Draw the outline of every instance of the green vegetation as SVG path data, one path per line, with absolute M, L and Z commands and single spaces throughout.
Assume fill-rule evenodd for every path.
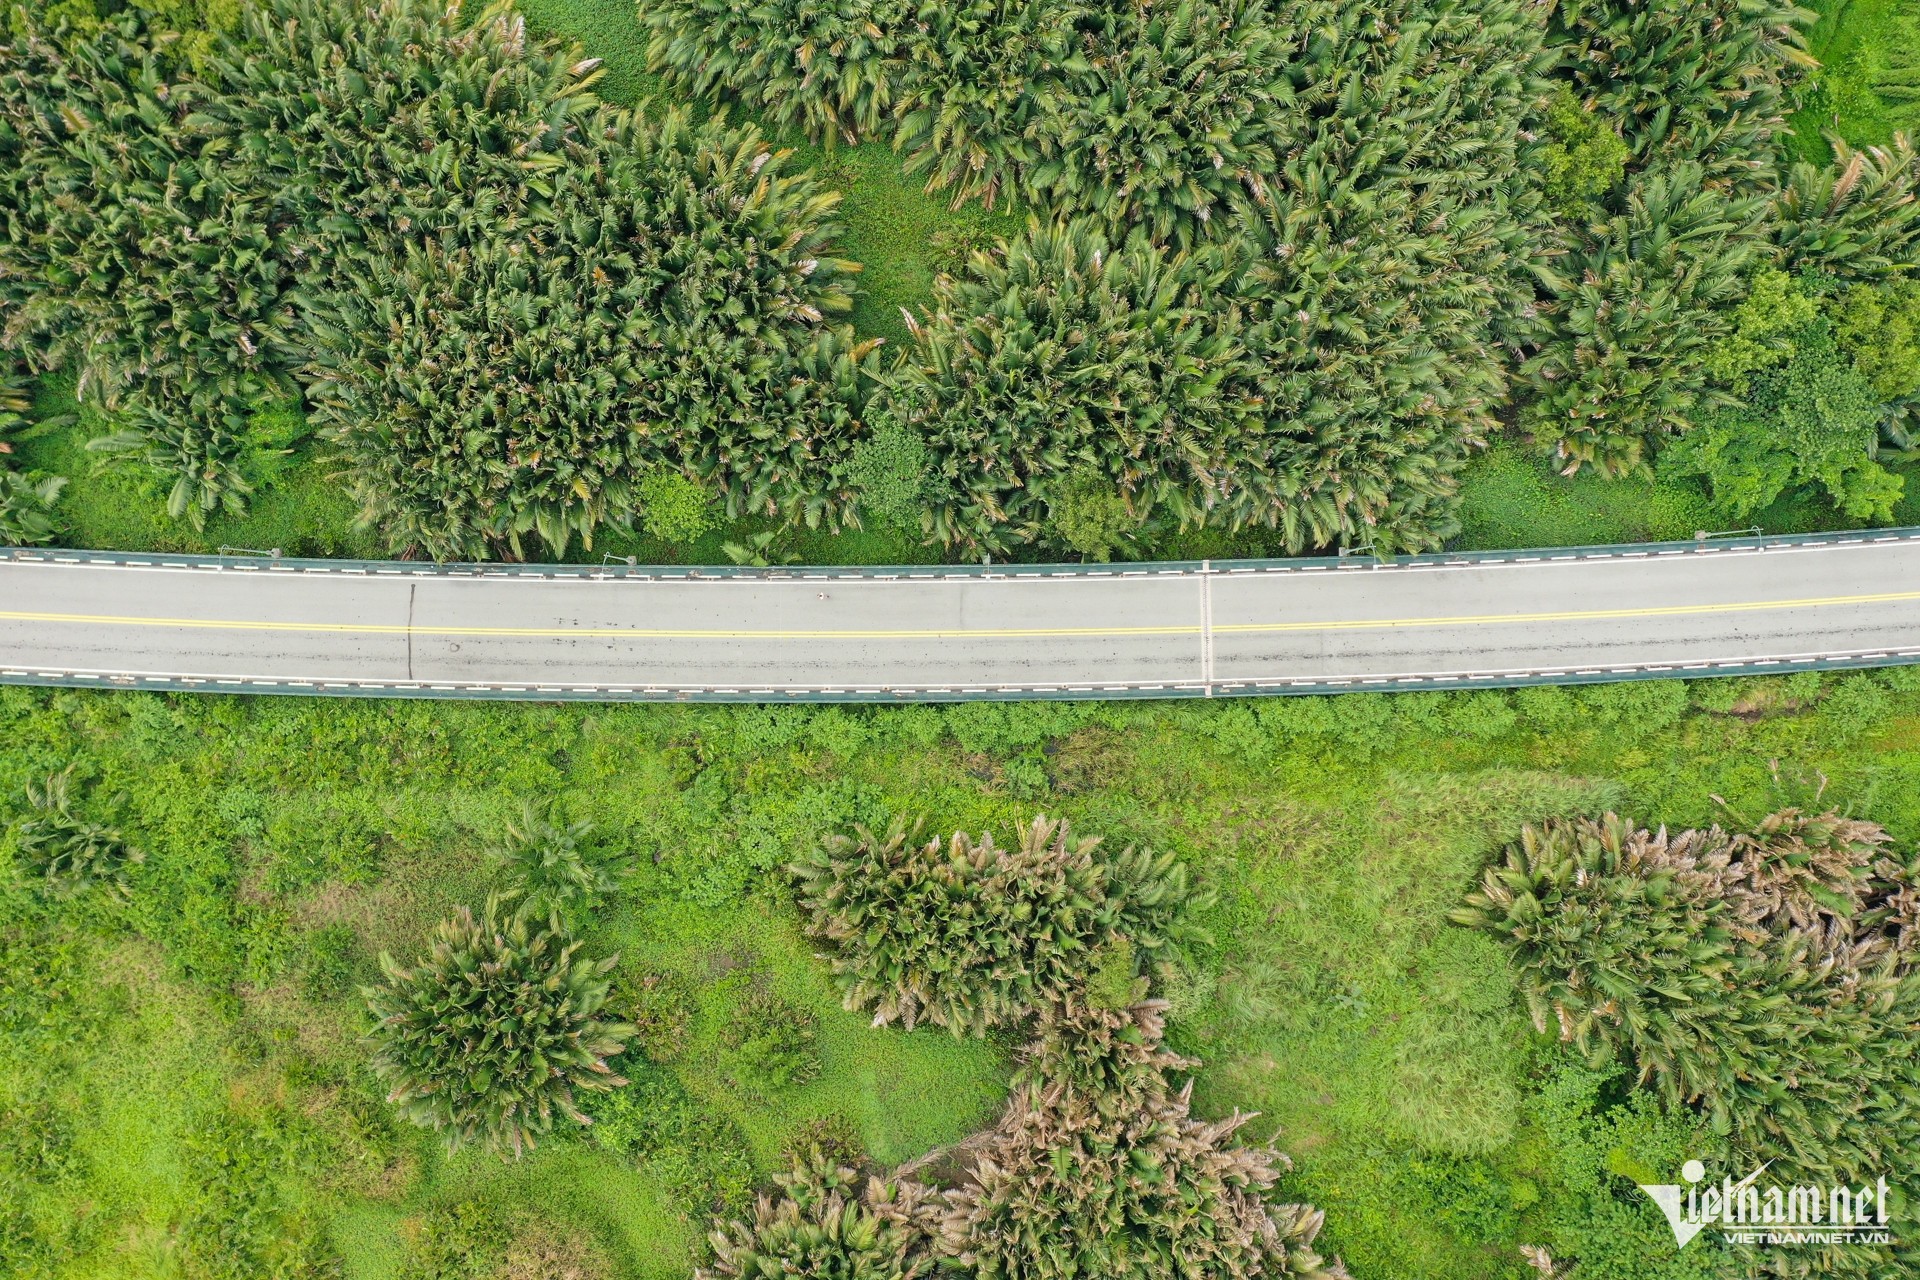
M 751 559 L 1237 553 L 1429 547 L 1461 535 L 1461 483 L 1475 446 L 1514 417 L 1567 468 L 1643 469 L 1670 434 L 1717 424 L 1729 397 L 1704 371 L 1752 283 L 1771 268 L 1841 274 L 1834 217 L 1795 196 L 1849 170 L 1785 174 L 1783 115 L 1807 70 L 1796 10 L 1703 1 L 1693 6 L 1461 7 L 1444 0 L 1146 5 L 805 8 L 534 2 L 535 24 L 588 42 L 585 52 L 539 44 L 512 13 L 443 14 L 400 3 L 361 23 L 326 0 L 277 7 L 21 10 L 7 82 L 7 347 L 63 374 L 24 463 L 65 480 L 66 536 L 106 545 L 275 547 L 300 551 L 714 559 L 731 542 Z M 1139 241 L 1090 251 L 1140 280 L 1187 280 L 1187 302 L 1113 289 L 1101 323 L 1139 335 L 1113 370 L 1054 363 L 1043 336 L 1072 309 L 1014 322 L 1023 263 L 1036 250 L 1064 282 L 1087 273 L 1033 237 L 1102 239 L 1073 215 L 1133 227 Z M 1796 437 L 1778 496 L 1828 495 L 1844 519 L 1896 519 L 1892 484 L 1826 486 L 1822 477 L 1878 475 L 1860 431 L 1783 423 L 1764 396 L 1747 430 Z M 1851 199 L 1845 222 L 1898 274 L 1915 258 L 1912 236 L 1889 234 L 1912 162 L 1891 152 L 1882 199 Z M 1100 424 L 1056 439 L 1023 412 L 1069 378 Z M 1735 471 L 1754 450 L 1697 449 L 1676 483 L 1753 492 Z M 15 523 L 37 540 L 58 534 L 40 479 L 8 482 Z M 314 40 L 360 69 L 309 116 Z M 778 136 L 857 145 L 774 150 L 722 116 L 737 103 Z M 960 198 L 1022 207 L 1017 221 L 916 196 L 913 171 Z M 939 359 L 940 342 L 991 325 L 979 372 Z M 977 412 L 968 395 L 1004 371 L 999 409 Z M 1030 386 L 1005 363 L 1021 351 L 1052 372 Z M 1175 413 L 1161 392 L 1179 382 L 1207 395 Z M 155 498 L 186 530 L 129 512 Z M 180 201 L 150 201 L 155 181 L 185 181 Z M 27 282 L 65 276 L 84 286 L 42 294 Z M 1166 245 L 1218 244 L 1191 260 Z
M 1862 896 L 1843 929 L 1870 978 L 1869 933 L 1898 948 L 1888 897 L 1832 865 L 1906 864 L 1920 838 L 1920 688 L 1901 671 L 1500 692 L 1191 704 L 981 705 L 911 709 L 463 706 L 0 690 L 0 865 L 0 1230 L 19 1275 L 494 1275 L 537 1253 L 593 1279 L 687 1277 L 715 1215 L 757 1231 L 756 1192 L 786 1221 L 775 1176 L 823 1145 L 844 1201 L 880 1215 L 866 1179 L 923 1185 L 944 1218 L 953 1172 L 1021 1127 L 1007 1090 L 1074 1093 L 1091 1129 L 1024 1134 L 1004 1150 L 1099 1163 L 1100 1099 L 1164 1088 L 1170 1155 L 1228 1175 L 1275 1137 L 1269 1208 L 1311 1203 L 1325 1224 L 1304 1248 L 1361 1276 L 1536 1280 L 1518 1247 L 1540 1246 L 1587 1278 L 1694 1280 L 1740 1272 L 1710 1238 L 1675 1253 L 1665 1223 L 1633 1183 L 1670 1180 L 1685 1158 L 1727 1159 L 1709 1114 L 1640 1072 L 1633 1040 L 1601 1023 L 1588 1043 L 1620 1046 L 1602 1066 L 1528 1025 L 1529 968 L 1510 969 L 1498 936 L 1447 921 L 1526 827 L 1627 812 L 1675 834 L 1720 824 L 1782 874 L 1783 905 L 1804 888 L 1833 929 L 1828 887 Z M 1172 856 L 1215 895 L 1188 903 L 1186 937 L 1077 951 L 1070 972 L 1091 1003 L 1059 1005 L 987 1040 L 869 1025 L 805 932 L 786 865 L 857 824 L 883 831 L 891 813 L 929 813 L 944 832 L 1024 828 L 1038 806 L 1104 838 L 1096 863 L 1130 846 Z M 561 1121 L 518 1161 L 448 1143 L 388 1105 L 357 986 L 378 984 L 381 951 L 410 966 L 430 955 L 438 927 L 496 887 L 485 853 L 528 800 L 557 802 L 605 848 L 633 851 L 633 873 L 575 921 L 580 957 L 619 957 L 598 1017 L 636 1028 L 608 1066 L 631 1084 L 573 1096 L 593 1126 Z M 71 763 L 70 812 L 148 854 L 115 873 L 125 893 L 49 894 L 20 843 L 30 787 Z M 1832 862 L 1813 831 L 1731 820 L 1797 804 L 1882 824 L 1891 842 Z M 1045 1199 L 991 1198 L 996 1221 L 1136 1210 L 1138 1189 L 1068 1186 L 1041 1169 Z M 1759 984 L 1801 926 L 1772 914 L 1751 938 L 1719 941 Z M 1652 903 L 1589 875 L 1594 898 L 1674 912 L 1745 913 L 1745 889 Z M 1622 923 L 1594 933 L 1629 975 L 1647 937 Z M 1166 1001 L 1163 1051 L 1125 1009 L 1143 996 Z M 1769 1073 L 1822 1045 L 1817 1032 L 1791 1045 L 1758 1040 Z M 1225 1123 L 1259 1111 L 1201 1160 L 1189 1124 Z M 1142 1066 L 1161 1052 L 1206 1060 L 1200 1068 Z M 1831 1091 L 1808 1081 L 1796 1094 L 1810 1110 Z M 1879 1052 L 1872 1072 L 1907 1070 L 1899 1053 Z
M 584 821 L 565 823 L 556 813 L 527 802 L 519 816 L 505 825 L 506 838 L 489 851 L 501 881 L 500 902 L 513 904 L 514 914 L 522 919 L 547 922 L 549 929 L 557 935 L 582 919 L 618 888 L 618 860 L 591 844 L 592 824 Z
M 39 877 L 48 891 L 62 896 L 81 892 L 96 884 L 117 888 L 128 866 L 144 860 L 142 852 L 128 847 L 116 829 L 75 816 L 71 808 L 72 765 L 39 784 L 29 783 L 26 792 L 27 806 L 33 816 L 19 822 L 14 842 L 28 872 Z
M 1261 405 L 1249 388 L 1256 373 L 1231 320 L 1210 319 L 1205 308 L 1229 276 L 1217 253 L 1162 255 L 1142 242 L 1114 245 L 1088 221 L 1055 227 L 1035 222 L 1002 253 L 975 254 L 963 273 L 935 284 L 936 308 L 915 330 L 911 358 L 881 394 L 881 413 L 923 444 L 930 473 L 921 486 L 922 524 L 940 542 L 1004 553 L 1011 545 L 1049 537 L 1049 489 L 1085 483 L 1119 490 L 1128 524 L 1138 525 L 1156 511 L 1194 515 L 1233 497 L 1232 477 L 1261 469 L 1269 446 Z M 901 505 L 883 480 L 867 482 L 882 500 Z M 1112 546 L 1118 531 L 1094 539 Z
M 1889 522 L 1903 493 L 1904 481 L 1874 460 L 1883 441 L 1900 447 L 1911 443 L 1912 408 L 1920 401 L 1920 352 L 1911 338 L 1920 316 L 1920 281 L 1902 281 L 1891 287 L 1829 286 L 1820 297 L 1778 272 L 1763 272 L 1734 316 L 1731 332 L 1709 358 L 1708 367 L 1730 404 L 1670 446 L 1662 461 L 1663 471 L 1704 480 L 1722 523 L 1745 521 L 1793 487 L 1818 485 L 1835 507 L 1851 517 Z
M 1792 118 L 1797 149 L 1809 159 L 1822 164 L 1830 157 L 1828 138 L 1836 137 L 1854 146 L 1887 144 L 1897 133 L 1920 134 L 1920 11 L 1911 0 L 1809 0 L 1808 7 L 1820 16 L 1809 35 L 1809 49 L 1821 64 L 1799 110 Z
M 1344 1280 L 1348 1272 L 1336 1261 L 1329 1266 L 1311 1249 L 1323 1217 L 1306 1204 L 1272 1205 L 1268 1196 L 1287 1163 L 1272 1147 L 1245 1147 L 1231 1141 L 1250 1116 L 1208 1123 L 1190 1116 L 1191 1088 L 1174 1090 L 1167 1072 L 1196 1065 L 1160 1049 L 1159 1010 L 1147 1007 L 1089 1019 L 1119 1033 L 1092 1045 L 1080 1034 L 1067 1054 L 1035 1052 L 1001 1122 L 973 1158 L 972 1179 L 949 1193 L 935 1248 L 989 1280 L 1093 1274 L 1155 1280 L 1198 1274 L 1230 1280 L 1272 1276 L 1319 1280 Z M 1084 1059 L 1101 1059 L 1105 1049 L 1124 1064 L 1093 1088 L 1084 1087 Z M 1081 1080 L 1051 1078 L 1046 1071 L 1059 1058 L 1077 1064 Z
M 1845 281 L 1884 283 L 1910 273 L 1916 245 L 1920 240 L 1920 211 L 1913 207 L 1914 189 L 1919 182 L 1912 145 L 1903 140 L 1888 147 L 1845 150 L 1831 169 L 1796 163 L 1778 196 L 1775 209 L 1784 264 L 1799 274 L 1831 275 Z
M 828 145 L 874 137 L 892 112 L 899 90 L 897 69 L 916 23 L 913 8 L 904 0 L 861 0 L 849 5 L 823 5 L 792 0 L 767 0 L 743 7 L 720 0 L 654 0 L 639 11 L 651 32 L 648 67 L 697 100 L 718 101 L 723 95 L 741 102 L 776 128 L 797 131 Z
M 1282 554 L 1349 544 L 1385 551 L 1468 544 L 1529 522 L 1501 506 L 1512 468 L 1476 454 L 1498 432 L 1530 437 L 1553 467 L 1617 477 L 1609 524 L 1665 528 L 1667 512 L 1633 510 L 1674 434 L 1701 436 L 1663 469 L 1661 489 L 1712 496 L 1713 518 L 1785 529 L 1904 519 L 1900 475 L 1899 385 L 1869 376 L 1867 405 L 1815 343 L 1753 397 L 1711 372 L 1751 290 L 1780 270 L 1824 298 L 1830 278 L 1889 291 L 1920 257 L 1910 151 L 1814 153 L 1806 121 L 1859 59 L 1816 70 L 1806 51 L 1874 48 L 1880 91 L 1899 99 L 1899 9 L 1860 0 L 1803 33 L 1804 10 L 1710 0 L 1679 5 L 1461 6 L 1446 0 L 1075 5 L 820 6 L 529 0 L 528 22 L 585 48 L 542 45 L 516 14 L 384 6 L 369 24 L 322 0 L 198 7 L 143 2 L 108 16 L 72 2 L 13 18 L 0 145 L 9 161 L 0 344 L 46 373 L 30 430 L 1 425 L 7 530 L 19 540 L 210 550 L 225 545 L 308 553 L 723 560 L 925 561 L 929 558 Z M 1019 304 L 1053 278 L 1129 341 L 1110 367 L 1071 325 L 1085 307 Z M 310 116 L 313 40 L 360 68 Z M 1185 285 L 1149 296 L 1107 273 Z M 1846 408 L 1790 421 L 1810 396 Z M 1048 401 L 1080 406 L 1057 430 Z
M 1256 1275 L 1714 1280 L 1742 1273 L 1899 1274 L 1912 1254 L 1747 1257 L 1706 1238 L 1681 1252 L 1636 1183 L 1671 1181 L 1688 1158 L 1867 1178 L 1912 1150 L 1920 685 L 1903 669 L 1841 676 L 1191 705 L 974 705 L 909 709 L 457 706 L 0 692 L 0 1253 L 22 1277 L 667 1278 Z M 1920 389 L 1920 162 L 1907 144 L 1917 17 L 1906 0 L 1855 0 L 1810 14 L 1771 1 L 1231 0 L 1106 4 L 531 0 L 519 11 L 312 0 L 61 2 L 14 9 L 0 38 L 0 540 L 141 548 L 747 562 L 1231 555 L 1682 538 L 1729 523 L 1788 530 L 1920 519 L 1911 454 Z
M 1545 107 L 1546 140 L 1537 157 L 1544 168 L 1543 195 L 1554 212 L 1563 217 L 1589 217 L 1622 180 L 1630 151 L 1611 120 L 1600 113 L 1596 104 L 1584 105 L 1568 85 L 1559 85 Z
M 404 112 L 346 110 L 276 177 L 312 194 L 321 240 L 301 257 L 326 260 L 325 275 L 309 281 L 319 377 L 310 390 L 319 428 L 338 444 L 364 510 L 397 549 L 419 546 L 442 558 L 513 548 L 531 530 L 555 553 L 607 522 L 624 523 L 633 479 L 655 467 L 697 468 L 741 511 L 777 505 L 835 413 L 789 388 L 796 360 L 832 378 L 836 356 L 807 349 L 825 313 L 847 309 L 842 263 L 823 254 L 832 200 L 803 175 L 787 176 L 755 133 L 670 113 L 657 120 L 591 114 L 575 82 L 587 64 L 524 56 L 522 23 L 507 14 L 464 33 L 458 21 L 400 6 L 387 10 L 388 31 L 321 7 L 279 39 L 255 32 L 263 49 L 230 84 L 242 143 L 290 127 L 304 110 L 297 72 L 316 48 L 339 48 L 379 102 L 391 83 L 421 82 Z M 414 138 L 459 138 L 455 104 L 484 95 L 497 120 L 458 151 L 423 154 Z M 329 181 L 369 148 L 386 162 L 343 185 Z M 323 238 L 342 222 L 371 228 L 335 248 Z M 459 186 L 442 176 L 456 162 L 470 172 Z M 535 166 L 549 177 L 531 185 L 522 176 Z M 366 138 L 363 119 L 379 118 L 380 132 Z
M 39 545 L 53 542 L 57 527 L 53 509 L 67 482 L 64 477 L 6 471 L 0 473 L 0 541 L 13 545 Z
M 1493 933 L 1510 946 L 1537 1030 L 1553 1029 L 1597 1065 L 1624 1059 L 1675 1108 L 1697 1104 L 1717 1134 L 1729 1135 L 1741 1166 L 1769 1162 L 1790 1182 L 1870 1180 L 1919 1139 L 1908 1102 L 1920 1078 L 1908 1031 L 1920 1021 L 1920 973 L 1913 965 L 1913 943 L 1920 938 L 1920 866 L 1894 857 L 1886 831 L 1871 822 L 1787 809 L 1759 821 L 1751 831 L 1638 829 L 1616 816 L 1528 828 L 1455 919 Z M 1904 1255 L 1897 1246 L 1824 1250 L 1818 1274 L 1880 1274 Z
M 1139 850 L 1096 856 L 1099 838 L 1072 839 L 1067 822 L 1039 817 L 1022 827 L 1017 848 L 1003 849 L 985 832 L 977 841 L 963 832 L 919 843 L 920 828 L 897 820 L 881 836 L 861 827 L 857 839 L 836 836 L 792 866 L 809 934 L 835 946 L 833 961 L 849 1009 L 874 1009 L 874 1025 L 930 1023 L 960 1035 L 1020 1023 L 1035 1010 L 1067 998 L 1087 982 L 1094 952 L 1120 939 L 1128 940 L 1146 958 L 1191 936 L 1182 919 L 1192 896 L 1185 871 L 1172 857 Z
M 245 428 L 256 406 L 285 392 L 279 373 L 289 353 L 283 273 L 272 250 L 275 218 L 247 167 L 233 164 L 220 140 L 189 124 L 212 99 L 187 73 L 179 34 L 159 16 L 129 9 L 108 20 L 83 23 L 70 40 L 54 41 L 31 19 L 10 41 L 0 82 L 0 198 L 8 229 L 0 278 L 0 340 L 41 367 L 71 368 L 82 397 L 125 409 L 120 441 L 167 477 L 170 513 L 202 524 L 210 510 L 238 513 L 254 484 L 244 465 Z
M 635 489 L 644 529 L 651 535 L 669 543 L 691 543 L 715 526 L 712 498 L 699 482 L 677 472 L 659 470 L 644 475 Z
M 871 1179 L 863 1190 L 854 1169 L 836 1166 L 816 1154 L 777 1179 L 779 1198 L 760 1197 L 751 1223 L 735 1222 L 713 1236 L 714 1262 L 699 1273 L 703 1280 L 783 1280 L 791 1276 L 832 1276 L 855 1280 L 907 1280 L 925 1273 L 926 1259 L 917 1237 L 923 1230 L 925 1188 Z
M 170 484 L 168 510 L 201 526 L 213 511 L 236 517 L 263 481 L 260 457 L 279 457 L 307 431 L 298 414 L 265 412 L 298 377 L 317 433 L 335 449 L 366 524 L 379 528 L 390 550 L 469 558 L 522 548 L 532 532 L 554 553 L 630 516 L 632 481 L 659 466 L 694 470 L 721 490 L 735 513 L 803 507 L 814 524 L 833 509 L 807 495 L 800 473 L 846 410 L 818 398 L 853 378 L 858 358 L 830 345 L 823 318 L 850 305 L 841 262 L 823 253 L 832 201 L 746 130 L 598 110 L 585 90 L 592 62 L 528 45 L 522 18 L 503 12 L 474 20 L 404 4 L 366 14 L 290 0 L 273 11 L 254 11 L 197 78 L 176 87 L 170 34 L 130 12 L 95 33 L 30 29 L 8 74 L 12 236 L 8 281 L 74 279 L 85 288 L 13 289 L 8 342 L 45 341 L 37 359 L 76 369 L 80 396 L 123 411 L 119 429 L 93 446 L 130 454 Z M 319 49 L 337 60 L 328 110 L 311 112 Z M 193 204 L 153 201 L 156 184 L 186 183 Z M 92 86 L 97 97 L 66 99 L 70 80 Z M 129 254 L 113 238 L 129 233 L 143 246 Z M 466 127 L 474 103 L 485 123 Z
M 1802 48 L 1801 11 L 1788 4 L 1703 0 L 1656 6 L 1604 1 L 1562 8 L 1556 17 L 1557 78 L 1624 136 L 1624 176 L 1590 209 L 1562 213 L 1556 237 L 1568 250 L 1548 288 L 1550 330 L 1528 366 L 1534 397 L 1525 407 L 1527 424 L 1562 465 L 1620 475 L 1641 468 L 1664 435 L 1686 430 L 1713 400 L 1703 395 L 1702 363 L 1745 291 L 1746 277 L 1769 259 L 1766 213 L 1780 154 L 1787 98 L 1809 59 Z
M 576 1104 L 574 1091 L 605 1091 L 627 1083 L 608 1068 L 606 1059 L 622 1052 L 627 1026 L 598 1018 L 609 990 L 605 976 L 618 961 L 579 959 L 565 934 L 541 928 L 531 932 L 525 917 L 504 918 L 491 902 L 478 920 L 464 907 L 437 929 L 428 957 L 407 969 L 381 954 L 385 985 L 365 991 L 372 1017 L 373 1071 L 390 1086 L 389 1099 L 413 1122 L 446 1132 L 453 1146 L 469 1141 L 519 1154 L 551 1128 L 555 1112 L 582 1125 L 592 1123 Z
M 906 155 L 908 172 L 926 172 L 932 189 L 950 190 L 956 203 L 979 198 L 989 207 L 1005 194 L 1064 217 L 1092 214 L 1116 229 L 1139 228 L 1156 241 L 1188 242 L 1211 235 L 1230 235 L 1238 214 L 1259 198 L 1279 167 L 1276 140 L 1290 131 L 1289 37 L 1311 19 L 1260 0 L 1188 0 L 1170 7 L 1130 2 L 1106 6 L 978 1 L 938 12 L 908 51 L 900 77 L 902 106 L 895 144 Z

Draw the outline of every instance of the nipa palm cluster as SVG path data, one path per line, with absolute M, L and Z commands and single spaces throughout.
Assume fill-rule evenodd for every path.
M 1894 855 L 1883 828 L 1837 815 L 1785 810 L 1742 830 L 1648 831 L 1613 815 L 1528 827 L 1454 918 L 1507 944 L 1536 1023 L 1601 1063 L 1618 1054 L 1674 1107 L 1697 1107 L 1745 1163 L 1773 1162 L 1784 1180 L 1868 1182 L 1920 1142 L 1911 1100 L 1920 1084 L 1920 868 Z M 1885 1275 L 1895 1253 L 1869 1247 L 1827 1250 L 1820 1275 Z
M 1109 855 L 1095 838 L 1073 838 L 1066 822 L 1040 817 L 1021 831 L 1017 846 L 1003 849 L 988 834 L 919 839 L 921 828 L 898 821 L 881 834 L 860 827 L 854 837 L 834 836 L 792 867 L 807 931 L 837 948 L 832 961 L 849 1008 L 873 1010 L 875 1025 L 931 1023 L 963 1036 L 1021 1022 L 1034 1010 L 1079 989 L 1093 968 L 1095 948 L 1117 937 L 1128 938 L 1144 958 L 1192 934 L 1185 912 L 1205 897 L 1190 888 L 1184 867 L 1170 856 L 1137 849 Z

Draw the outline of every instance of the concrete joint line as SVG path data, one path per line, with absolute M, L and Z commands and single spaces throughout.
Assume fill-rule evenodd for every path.
M 1210 560 L 1203 560 L 1199 574 L 1201 615 L 1201 680 L 1205 697 L 1212 698 L 1215 692 L 1214 683 L 1213 621 L 1211 582 L 1213 576 Z

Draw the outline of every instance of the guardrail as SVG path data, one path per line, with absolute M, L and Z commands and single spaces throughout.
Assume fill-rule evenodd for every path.
M 1802 546 L 1920 541 L 1920 526 L 1853 531 L 1530 549 L 1436 552 L 1385 558 L 1332 556 L 1193 561 L 1161 561 L 1100 564 L 1049 563 L 1045 564 L 718 566 L 634 565 L 619 561 L 599 564 L 391 561 L 153 552 L 96 551 L 45 547 L 0 547 L 0 560 L 63 563 L 120 564 L 276 574 L 416 575 L 444 577 L 528 576 L 544 578 L 640 579 L 881 579 L 948 577 L 992 578 L 1026 576 L 1129 577 L 1163 574 L 1191 574 L 1206 568 L 1215 573 L 1359 573 L 1492 562 L 1526 562 L 1701 555 Z

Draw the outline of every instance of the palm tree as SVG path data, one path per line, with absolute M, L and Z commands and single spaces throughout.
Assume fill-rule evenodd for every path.
M 553 932 L 501 914 L 491 902 L 480 919 L 464 908 L 438 927 L 429 954 L 409 968 L 382 954 L 384 985 L 362 989 L 373 1018 L 374 1072 L 391 1087 L 389 1097 L 410 1121 L 444 1132 L 453 1148 L 472 1142 L 519 1155 L 552 1127 L 556 1115 L 584 1125 L 592 1123 L 579 1107 L 579 1093 L 608 1091 L 627 1083 L 607 1065 L 634 1032 L 628 1024 L 601 1018 L 616 957 L 595 961 L 577 955 L 578 946 Z
M 117 829 L 82 818 L 72 811 L 71 783 L 73 766 L 47 777 L 43 783 L 27 785 L 28 816 L 16 826 L 19 853 L 28 867 L 40 875 L 49 891 L 65 897 L 100 883 L 118 890 L 128 867 L 144 861 L 144 853 L 128 846 Z M 109 806 L 123 800 L 125 796 L 115 796 Z
M 588 843 L 594 827 L 589 821 L 565 822 L 553 806 L 541 807 L 528 800 L 517 818 L 507 822 L 505 839 L 488 852 L 499 871 L 502 884 L 501 901 L 515 904 L 516 916 L 534 922 L 545 921 L 551 931 L 562 933 L 620 885 L 611 859 Z

